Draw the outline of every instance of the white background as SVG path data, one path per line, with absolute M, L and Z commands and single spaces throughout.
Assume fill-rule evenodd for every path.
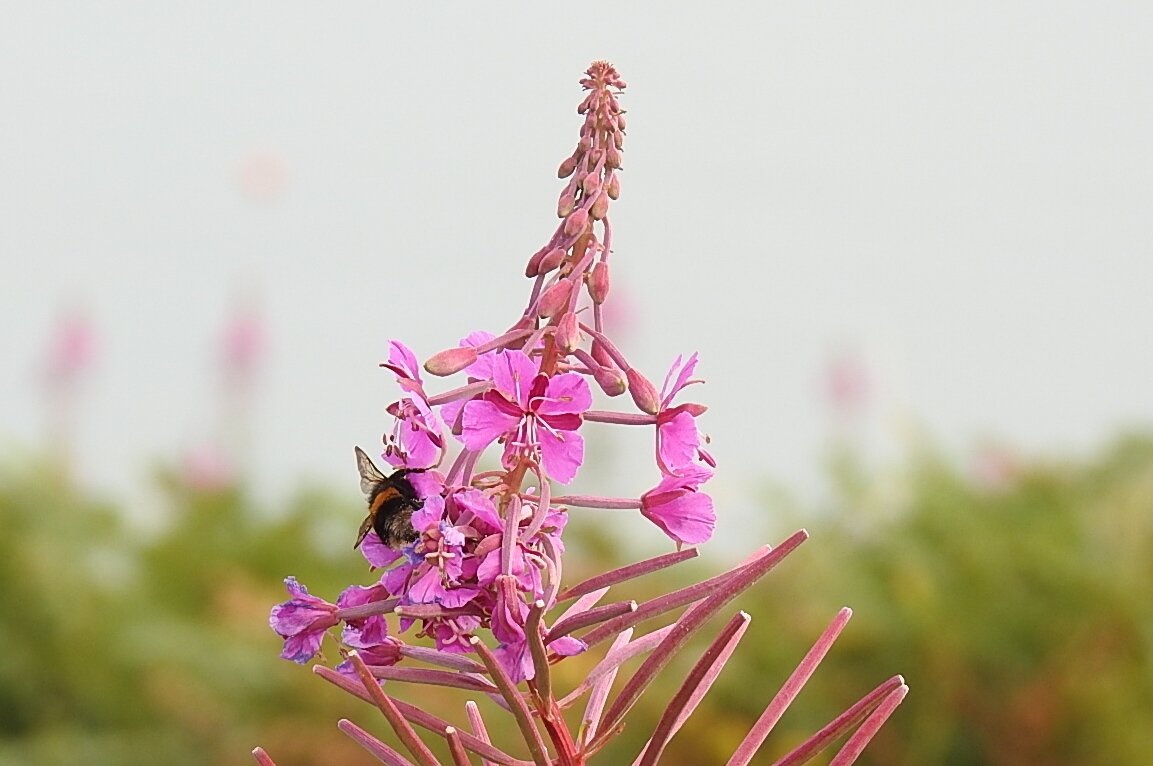
M 217 342 L 236 300 L 248 300 L 264 317 L 268 343 L 247 422 L 249 466 L 271 499 L 309 479 L 356 487 L 351 445 L 376 443 L 395 389 L 381 362 L 389 337 L 403 338 L 424 358 L 474 329 L 501 330 L 519 315 L 528 286 L 522 265 L 555 226 L 556 167 L 576 143 L 580 73 L 595 57 L 613 60 L 630 86 L 622 100 L 629 113 L 622 198 L 613 208 L 619 337 L 637 365 L 659 381 L 675 354 L 700 350 L 707 386 L 696 390 L 721 468 L 715 485 L 723 513 L 754 508 L 756 485 L 768 477 L 802 494 L 817 492 L 834 423 L 823 383 L 831 358 L 859 358 L 871 381 L 858 438 L 879 461 L 901 452 L 901 424 L 918 423 L 928 438 L 958 454 L 989 438 L 1034 454 L 1074 454 L 1097 446 L 1122 427 L 1151 421 L 1153 294 L 1153 6 L 1146 3 L 819 3 L 805 2 L 685 4 L 193 3 L 5 4 L 0 40 L 0 455 L 45 448 L 47 418 L 38 373 L 56 320 L 77 305 L 90 315 L 98 341 L 95 365 L 79 386 L 72 430 L 78 473 L 86 484 L 132 497 L 156 458 L 175 461 L 221 438 Z M 617 446 L 608 491 L 640 492 L 651 484 L 646 461 Z M 268 194 L 253 194 L 241 179 L 255 167 L 284 175 Z

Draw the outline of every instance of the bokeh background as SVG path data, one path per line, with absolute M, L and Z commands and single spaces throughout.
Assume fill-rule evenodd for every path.
M 676 354 L 700 351 L 721 529 L 700 571 L 724 565 L 804 524 L 816 539 L 747 599 L 756 621 L 733 677 L 765 681 L 724 687 L 672 752 L 695 764 L 741 732 L 841 603 L 859 614 L 776 739 L 779 753 L 890 673 L 905 672 L 914 691 L 870 752 L 871 763 L 1137 763 L 1153 742 L 1153 445 L 1152 301 L 1153 11 L 1146 3 L 908 3 L 578 7 L 200 2 L 196 4 L 6 4 L 0 29 L 0 358 L 0 763 L 244 763 L 253 744 L 269 746 L 283 766 L 360 758 L 334 729 L 337 716 L 369 717 L 305 671 L 282 662 L 264 617 L 289 572 L 328 596 L 366 575 L 346 546 L 360 512 L 350 445 L 377 443 L 394 390 L 378 364 L 394 336 L 426 356 L 476 329 L 503 330 L 524 305 L 523 263 L 555 226 L 556 166 L 576 141 L 579 74 L 593 58 L 610 58 L 628 81 L 629 132 L 615 230 L 613 331 L 639 368 L 659 379 Z M 646 446 L 605 430 L 578 491 L 631 494 L 651 486 Z M 644 528 L 612 519 L 574 526 L 590 570 L 661 546 Z

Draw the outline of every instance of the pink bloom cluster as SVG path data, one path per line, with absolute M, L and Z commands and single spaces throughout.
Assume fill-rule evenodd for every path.
M 569 508 L 637 509 L 679 546 L 703 544 L 711 537 L 715 521 L 712 500 L 700 487 L 711 478 L 713 464 L 696 423 L 705 406 L 676 400 L 695 379 L 696 354 L 675 361 L 660 391 L 632 365 L 605 332 L 602 309 L 609 293 L 612 232 L 608 204 L 618 196 L 625 119 L 616 95 L 625 85 L 609 65 L 593 66 L 582 83 L 589 92 L 579 109 L 585 118 L 576 150 L 561 164 L 560 177 L 568 179 L 557 206 L 561 221 L 545 245 L 530 258 L 525 273 L 533 280 L 527 306 L 502 335 L 474 332 L 455 346 L 432 356 L 422 370 L 439 377 L 464 375 L 458 386 L 440 393 L 428 393 L 416 355 L 404 344 L 392 340 L 385 367 L 395 374 L 402 396 L 386 408 L 394 420 L 380 456 L 410 482 L 421 503 L 410 519 L 418 539 L 397 551 L 370 533 L 360 549 L 372 567 L 383 570 L 376 585 L 348 588 L 335 605 L 321 602 L 290 578 L 290 601 L 273 609 L 270 626 L 285 639 L 284 658 L 306 663 L 318 650 L 324 633 L 343 622 L 342 644 L 358 649 L 369 665 L 390 666 L 403 657 L 403 645 L 390 633 L 384 615 L 395 612 L 402 633 L 419 624 L 416 636 L 432 639 L 437 651 L 448 655 L 471 652 L 470 637 L 484 628 L 500 643 L 496 655 L 514 681 L 534 677 L 527 630 L 548 634 L 548 625 L 530 618 L 532 608 L 545 612 L 555 604 L 562 570 L 562 535 Z M 584 429 L 589 422 L 653 428 L 656 483 L 631 498 L 554 494 L 553 487 L 574 481 L 585 459 Z M 609 400 L 629 393 L 635 411 L 593 409 L 593 387 Z M 554 657 L 583 651 L 581 641 L 566 636 L 545 642 Z M 489 448 L 499 450 L 499 470 L 476 471 Z

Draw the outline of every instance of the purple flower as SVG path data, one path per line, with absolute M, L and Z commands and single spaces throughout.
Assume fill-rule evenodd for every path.
M 586 381 L 578 373 L 564 373 L 550 377 L 539 373 L 538 364 L 521 351 L 506 351 L 496 357 L 492 368 L 494 388 L 463 406 L 462 439 L 467 449 L 481 451 L 496 439 L 504 439 L 503 465 L 507 468 L 514 466 L 518 457 L 527 457 L 540 463 L 551 478 L 565 484 L 574 478 L 584 456 L 584 439 L 575 431 L 582 423 L 581 414 L 591 407 L 591 392 Z
M 342 642 L 348 646 L 359 649 L 368 648 L 382 643 L 388 638 L 388 625 L 383 615 L 373 615 L 362 619 L 349 619 L 342 633 Z M 351 586 L 343 591 L 338 599 L 337 606 L 342 609 L 358 606 L 385 600 L 389 595 L 386 589 L 379 584 L 369 587 Z
M 336 616 L 337 606 L 309 594 L 307 588 L 290 576 L 284 580 L 291 599 L 272 608 L 269 620 L 270 627 L 285 640 L 280 657 L 302 664 L 307 663 L 318 651 L 325 632 L 339 622 Z
M 699 466 L 685 466 L 679 475 L 665 475 L 657 486 L 641 496 L 641 513 L 659 527 L 677 543 L 698 544 L 706 542 L 712 535 L 715 525 L 715 517 L 712 498 L 697 488 L 713 476 L 710 470 Z

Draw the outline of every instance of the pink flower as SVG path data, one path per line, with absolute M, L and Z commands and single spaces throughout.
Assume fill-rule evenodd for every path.
M 694 352 L 681 367 L 681 357 L 677 357 L 665 379 L 661 393 L 660 407 L 657 417 L 656 449 L 658 466 L 664 475 L 679 475 L 684 468 L 695 465 L 698 459 L 711 466 L 715 466 L 715 462 L 709 454 L 700 448 L 701 438 L 694 419 L 705 411 L 703 404 L 687 403 L 671 407 L 672 401 L 680 391 L 689 385 L 702 381 L 690 378 L 699 359 Z
M 325 631 L 339 622 L 336 616 L 337 606 L 309 594 L 307 588 L 290 576 L 284 580 L 291 599 L 272 608 L 269 620 L 270 627 L 285 640 L 280 657 L 302 664 L 307 663 L 319 650 Z
M 414 396 L 404 397 L 388 406 L 387 411 L 396 418 L 392 434 L 388 436 L 382 458 L 394 467 L 427 468 L 438 463 L 443 452 L 444 442 L 440 421 L 429 406 L 420 373 L 420 367 L 413 352 L 401 342 L 394 340 L 390 342 L 390 353 L 388 361 L 381 364 L 396 375 L 398 385 Z
M 698 544 L 706 542 L 712 535 L 715 525 L 715 516 L 712 498 L 698 489 L 700 485 L 712 477 L 712 471 L 698 466 L 686 466 L 679 475 L 665 475 L 657 486 L 641 496 L 641 513 L 659 527 L 677 543 Z
M 578 373 L 565 373 L 549 377 L 540 373 L 537 363 L 521 351 L 507 351 L 496 356 L 492 369 L 494 389 L 464 405 L 462 423 L 462 441 L 469 450 L 482 450 L 495 440 L 504 439 L 503 463 L 507 469 L 514 465 L 517 457 L 526 457 L 539 461 L 548 475 L 559 483 L 567 483 L 574 478 L 584 456 L 584 441 L 576 431 L 582 423 L 581 415 L 591 406 L 591 392 L 587 383 Z

